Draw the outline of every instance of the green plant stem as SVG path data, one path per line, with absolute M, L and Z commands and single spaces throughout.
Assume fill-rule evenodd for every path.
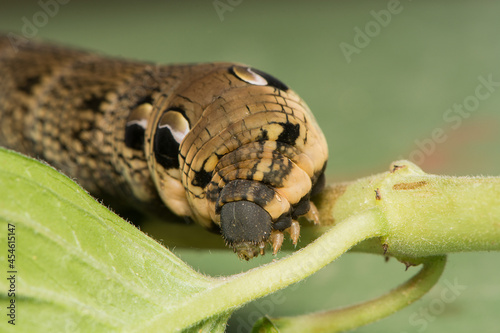
M 336 310 L 329 311 L 293 317 L 271 318 L 264 318 L 254 326 L 253 332 L 264 332 L 271 331 L 278 329 L 280 333 L 309 332 L 314 332 L 318 333 L 323 332 L 340 332 L 355 328 L 373 322 L 389 315 L 407 306 L 420 298 L 432 288 L 436 284 L 444 269 L 446 261 L 446 256 L 440 256 L 426 258 L 423 262 L 423 267 L 420 272 L 408 281 L 384 295 L 375 299 L 356 305 Z
M 385 230 L 381 229 L 379 210 L 375 209 L 355 216 L 337 224 L 322 236 L 308 246 L 283 259 L 237 275 L 218 279 L 218 283 L 213 287 L 196 294 L 180 305 L 175 313 L 167 311 L 151 320 L 146 327 L 137 327 L 135 331 L 174 331 L 197 323 L 206 318 L 235 309 L 250 301 L 283 288 L 291 284 L 299 281 L 312 274 L 337 258 L 359 242 L 365 239 L 385 234 Z
M 381 223 L 385 223 L 386 234 L 378 240 L 371 240 L 357 247 L 358 250 L 374 253 L 383 253 L 394 256 L 401 260 L 410 260 L 423 257 L 441 255 L 454 252 L 471 251 L 500 250 L 500 177 L 453 177 L 430 175 L 425 173 L 409 161 L 397 161 L 391 167 L 391 171 L 358 180 L 351 183 L 332 186 L 326 189 L 318 203 L 322 223 L 332 224 L 369 209 L 378 208 L 383 216 Z M 318 228 L 317 232 L 323 231 Z

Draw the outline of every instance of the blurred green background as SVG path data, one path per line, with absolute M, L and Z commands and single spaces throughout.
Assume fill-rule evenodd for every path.
M 288 84 L 306 100 L 326 134 L 330 151 L 328 177 L 330 181 L 348 180 L 386 170 L 392 160 L 410 157 L 429 173 L 461 175 L 498 175 L 500 171 L 500 86 L 478 88 L 484 93 L 481 100 L 474 97 L 481 77 L 500 83 L 500 2 L 444 1 L 252 1 L 248 0 L 192 1 L 70 1 L 49 13 L 36 1 L 2 1 L 0 5 L 0 30 L 95 50 L 109 55 L 165 63 L 223 61 L 243 62 L 270 73 Z M 495 253 L 452 254 L 443 277 L 436 287 L 421 300 L 404 310 L 373 325 L 361 328 L 355 332 L 498 332 L 500 307 L 500 253 Z M 256 301 L 237 311 L 230 321 L 228 332 L 245 332 L 256 319 L 264 314 L 272 316 L 297 314 L 349 304 L 377 296 L 402 282 L 416 272 L 417 267 L 405 272 L 402 264 L 371 255 L 347 254 L 315 275 L 271 298 Z M 192 249 L 172 246 L 166 237 L 161 236 L 174 252 L 201 272 L 213 275 L 236 273 L 273 259 L 269 255 L 249 263 L 241 262 L 229 251 Z M 445 301 L 441 295 L 450 286 L 446 283 L 465 286 L 452 301 Z M 463 114 L 448 110 L 455 105 L 466 103 Z M 434 131 L 442 132 L 440 143 L 431 139 Z M 342 48 L 352 51 L 347 57 Z M 187 236 L 198 227 L 186 230 Z M 214 237 L 203 232 L 201 237 Z

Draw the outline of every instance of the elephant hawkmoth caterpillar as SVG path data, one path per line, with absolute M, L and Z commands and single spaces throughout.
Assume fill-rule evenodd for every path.
M 9 37 L 0 35 L 0 144 L 29 155 L 45 160 L 79 182 L 84 188 L 97 195 L 115 196 L 142 208 L 162 204 L 177 215 L 190 218 L 205 228 L 219 232 L 241 258 L 248 259 L 263 253 L 267 241 L 272 243 L 274 254 L 281 246 L 285 231 L 289 232 L 293 241 L 297 241 L 300 230 L 297 218 L 303 215 L 314 215 L 314 207 L 310 202 L 310 196 L 320 191 L 323 185 L 328 152 L 325 138 L 309 109 L 299 96 L 283 83 L 270 75 L 245 65 L 229 63 L 162 65 L 105 57 L 94 53 L 37 42 L 30 42 L 12 47 Z

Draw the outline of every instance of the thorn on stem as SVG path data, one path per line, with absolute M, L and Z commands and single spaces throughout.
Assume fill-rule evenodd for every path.
M 398 170 L 406 167 L 406 165 L 393 165 L 391 172 L 392 173 L 393 173 Z
M 405 271 L 407 271 L 409 267 L 413 266 L 415 265 L 410 262 L 403 262 L 404 265 L 405 263 L 406 269 L 405 267 Z

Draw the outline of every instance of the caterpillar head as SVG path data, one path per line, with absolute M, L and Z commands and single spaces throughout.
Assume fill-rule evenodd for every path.
M 310 211 L 310 195 L 321 188 L 328 153 L 325 139 L 311 112 L 302 100 L 282 82 L 267 74 L 249 67 L 231 64 L 188 66 L 184 68 L 184 78 L 169 93 L 157 99 L 153 111 L 153 121 L 147 124 L 146 136 L 152 139 L 145 144 L 149 167 L 160 196 L 169 208 L 179 215 L 188 216 L 207 228 L 220 230 L 227 244 L 233 248 L 241 258 L 249 259 L 263 253 L 267 242 L 272 242 L 274 253 L 280 248 L 284 231 L 289 231 L 295 243 L 298 239 L 299 229 L 296 219 Z

